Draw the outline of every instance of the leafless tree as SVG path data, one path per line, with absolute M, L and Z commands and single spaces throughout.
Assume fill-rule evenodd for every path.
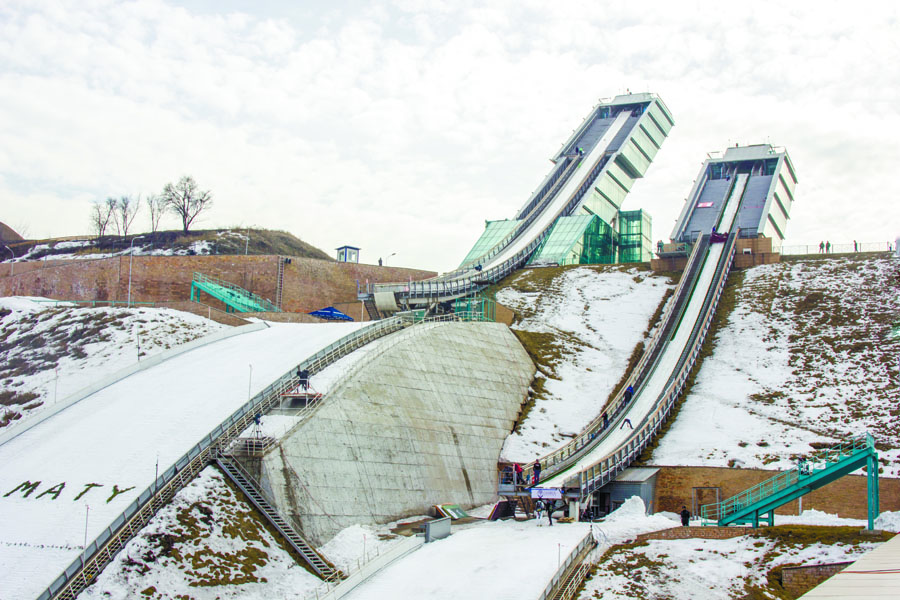
M 150 213 L 151 227 L 151 232 L 154 233 L 158 231 L 161 218 L 166 208 L 166 204 L 163 196 L 152 194 L 145 199 Z
M 113 216 L 114 204 L 110 204 L 111 198 L 104 201 L 93 201 L 91 211 L 91 225 L 92 229 L 98 238 L 103 236 Z
M 135 200 L 129 196 L 122 196 L 115 201 L 115 212 L 117 228 L 122 236 L 126 237 L 136 215 L 139 211 L 140 207 L 139 199 Z
M 191 224 L 198 215 L 212 205 L 212 195 L 210 191 L 199 190 L 197 184 L 191 176 L 184 176 L 175 184 L 168 183 L 164 189 L 162 195 L 166 207 L 181 218 L 183 225 L 183 232 L 187 233 Z
M 108 224 L 112 224 L 115 229 L 117 235 L 121 235 L 119 220 L 117 216 L 117 210 L 118 200 L 112 197 L 108 197 L 105 201 L 105 209 L 107 213 Z

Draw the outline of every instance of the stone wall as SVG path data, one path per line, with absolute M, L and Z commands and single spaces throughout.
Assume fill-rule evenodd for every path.
M 760 469 L 742 469 L 707 467 L 669 467 L 661 466 L 656 483 L 655 507 L 657 511 L 680 512 L 682 504 L 691 507 L 692 489 L 696 487 L 720 487 L 720 499 L 724 500 L 745 490 L 773 476 L 779 472 Z M 802 497 L 803 510 L 815 509 L 848 518 L 867 519 L 867 481 L 865 475 L 849 475 Z M 881 512 L 900 510 L 900 479 L 879 478 Z M 776 514 L 798 514 L 799 500 L 794 500 L 775 510 Z M 712 494 L 704 497 L 702 504 L 713 501 Z
M 192 276 L 195 271 L 231 282 L 269 300 L 275 301 L 279 256 L 138 256 L 130 257 L 126 255 L 104 259 L 68 261 L 35 261 L 15 264 L 12 277 L 6 269 L 0 269 L 0 296 L 26 295 L 68 300 L 127 301 L 130 272 L 131 278 L 131 300 L 137 302 L 168 302 L 189 300 Z M 307 258 L 289 257 L 291 262 L 285 265 L 282 306 L 288 312 L 307 312 L 342 302 L 357 303 L 357 284 L 422 279 L 434 276 L 434 272 L 411 269 L 347 263 Z M 202 301 L 218 308 L 225 307 L 205 294 Z
M 644 542 L 650 540 L 670 540 L 691 539 L 695 538 L 704 539 L 729 539 L 749 534 L 753 531 L 745 527 L 685 527 L 680 526 L 659 531 L 641 534 L 636 537 L 636 542 Z
M 801 596 L 827 579 L 840 572 L 853 563 L 849 562 L 792 567 L 785 567 L 782 571 L 782 587 L 794 598 Z
M 310 418 L 287 433 L 278 445 L 267 452 L 260 465 L 250 465 L 285 515 L 289 515 L 305 534 L 321 545 L 342 528 L 355 524 L 386 523 L 405 516 L 428 514 L 433 504 L 452 503 L 467 507 L 485 504 L 496 498 L 497 466 L 500 451 L 526 397 L 535 367 L 513 334 L 501 323 L 445 323 L 420 324 L 383 339 L 373 352 L 332 390 Z

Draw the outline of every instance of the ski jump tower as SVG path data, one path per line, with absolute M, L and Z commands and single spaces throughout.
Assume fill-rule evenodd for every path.
M 430 280 L 375 285 L 359 292 L 360 299 L 365 301 L 372 318 L 406 309 L 427 308 L 475 293 L 526 264 L 562 216 L 596 215 L 608 222 L 610 215 L 615 215 L 636 180 L 643 176 L 674 124 L 674 120 L 662 100 L 655 94 L 642 93 L 617 96 L 594 107 L 589 114 L 552 159 L 554 167 L 512 220 L 491 222 L 473 249 L 457 269 Z
M 710 153 L 704 163 L 670 237 L 673 242 L 694 242 L 701 234 L 709 233 L 719 214 L 737 175 L 745 173 L 748 177 L 736 223 L 742 238 L 755 238 L 761 235 L 773 239 L 773 246 L 780 247 L 785 235 L 785 231 L 793 202 L 797 179 L 794 167 L 786 150 L 766 144 L 741 147 L 737 146 L 729 148 L 724 152 Z

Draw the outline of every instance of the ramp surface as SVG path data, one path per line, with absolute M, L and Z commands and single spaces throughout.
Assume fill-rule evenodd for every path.
M 360 327 L 359 323 L 337 324 L 272 324 L 270 328 L 241 335 L 203 346 L 122 380 L 90 396 L 0 447 L 0 502 L 0 572 L 5 573 L 1 596 L 5 598 L 35 598 L 78 557 L 86 540 L 91 543 L 136 497 L 173 463 L 255 394 L 314 352 Z

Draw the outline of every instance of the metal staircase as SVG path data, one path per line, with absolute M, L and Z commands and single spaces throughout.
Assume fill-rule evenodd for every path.
M 226 307 L 226 312 L 282 312 L 279 307 L 267 300 L 233 283 L 215 278 L 202 273 L 194 272 L 191 286 L 191 301 L 198 300 L 201 291 L 224 303 Z
M 218 454 L 215 461 L 219 467 L 238 487 L 291 546 L 323 580 L 333 580 L 339 577 L 338 572 L 321 557 L 318 553 L 291 525 L 262 493 L 261 488 L 251 475 L 241 466 L 239 462 L 223 454 Z
M 867 434 L 816 453 L 799 461 L 796 468 L 779 474 L 721 502 L 702 506 L 701 515 L 704 524 L 715 524 L 719 526 L 734 524 L 752 524 L 754 528 L 759 526 L 760 521 L 767 521 L 769 526 L 774 525 L 774 510 L 782 505 L 836 480 L 861 468 L 866 468 L 868 479 L 868 528 L 872 530 L 879 511 L 878 478 L 878 457 L 872 435 Z
M 369 295 L 364 298 L 364 304 L 367 312 L 369 316 L 370 320 L 379 320 L 382 318 L 378 310 L 374 300 L 373 296 Z
M 278 309 L 282 309 L 283 288 L 285 264 L 288 259 L 282 256 L 277 256 L 278 260 L 276 282 L 276 286 L 275 305 Z

